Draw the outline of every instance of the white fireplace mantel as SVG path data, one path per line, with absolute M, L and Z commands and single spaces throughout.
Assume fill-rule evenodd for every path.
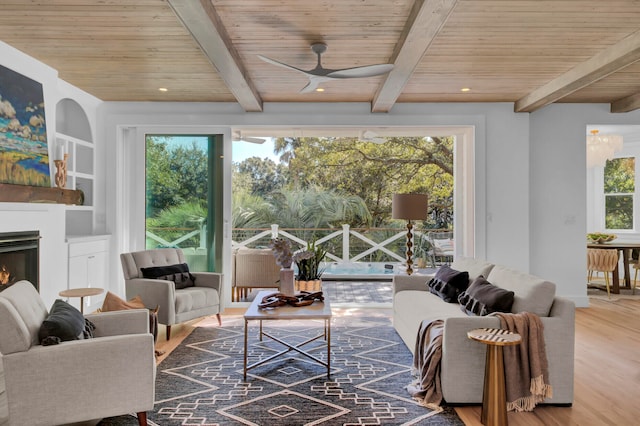
M 40 293 L 47 308 L 59 297 L 58 293 L 67 288 L 68 277 L 67 266 L 67 244 L 65 238 L 65 206 L 58 204 L 32 203 L 0 203 L 0 232 L 35 231 L 39 231 L 41 236 L 39 257 L 40 271 L 39 269 Z

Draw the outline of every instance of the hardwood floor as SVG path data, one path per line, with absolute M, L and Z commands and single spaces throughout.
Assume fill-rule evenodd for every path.
M 640 405 L 636 400 L 640 386 L 640 298 L 612 300 L 591 297 L 591 307 L 576 309 L 576 325 L 574 403 L 572 407 L 539 406 L 531 413 L 507 413 L 510 426 L 591 425 L 597 426 L 614 425 L 618 426 L 640 424 Z M 172 327 L 172 338 L 168 343 L 165 339 L 164 330 L 161 326 L 156 349 L 165 351 L 164 355 L 158 358 L 158 363 L 191 332 L 198 321 Z M 480 426 L 480 406 L 456 407 L 461 419 L 469 426 Z M 222 323 L 227 315 L 242 315 L 244 308 L 226 309 Z M 203 319 L 204 323 L 217 326 L 216 318 Z M 348 312 L 354 314 L 350 310 L 334 309 L 334 315 Z M 375 309 L 379 315 L 385 309 Z
M 508 421 L 511 426 L 588 425 L 600 426 L 611 425 L 619 426 L 640 424 L 640 405 L 635 401 L 640 384 L 640 299 L 631 299 L 607 300 L 590 298 L 590 308 L 578 308 L 576 314 L 575 372 L 574 385 L 574 402 L 572 407 L 539 406 L 533 412 L 523 413 L 508 412 Z M 460 407 L 455 409 L 465 424 L 471 426 L 480 425 L 480 405 L 471 407 Z

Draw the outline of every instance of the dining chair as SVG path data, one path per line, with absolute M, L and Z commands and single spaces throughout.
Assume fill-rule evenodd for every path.
M 590 273 L 597 271 L 604 273 L 605 283 L 608 297 L 610 298 L 610 276 L 616 268 L 618 263 L 618 250 L 610 249 L 595 249 L 587 248 L 587 268 Z

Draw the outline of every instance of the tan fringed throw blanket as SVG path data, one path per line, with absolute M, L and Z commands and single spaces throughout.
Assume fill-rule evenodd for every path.
M 442 346 L 443 320 L 436 320 L 432 321 L 423 321 L 417 334 L 412 373 L 417 379 L 407 386 L 408 392 L 423 405 L 434 410 L 443 410 L 440 406 L 442 400 L 442 396 L 440 374 L 441 369 L 440 364 L 442 353 Z
M 497 313 L 491 314 L 500 318 L 501 328 L 518 333 L 522 338 L 522 342 L 518 345 L 504 347 L 505 382 L 506 386 L 507 411 L 532 411 L 537 404 L 548 398 L 552 397 L 552 387 L 548 383 L 548 363 L 545 350 L 545 342 L 543 332 L 543 324 L 537 315 L 526 312 L 515 314 Z

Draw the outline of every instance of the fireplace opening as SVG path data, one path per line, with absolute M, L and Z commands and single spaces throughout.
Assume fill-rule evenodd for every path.
M 9 285 L 21 280 L 26 280 L 32 283 L 39 292 L 39 248 L 40 238 L 39 231 L 27 231 L 23 232 L 0 233 L 0 286 Z

